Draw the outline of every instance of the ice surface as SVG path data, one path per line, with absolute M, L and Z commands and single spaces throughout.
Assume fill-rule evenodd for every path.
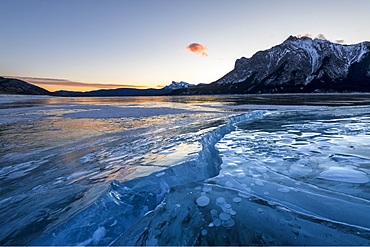
M 364 169 L 369 166 L 370 157 L 363 146 L 370 143 L 368 123 L 370 118 L 362 114 L 368 110 L 355 108 L 348 116 L 348 111 L 333 110 L 318 113 L 278 112 L 250 122 L 242 122 L 237 124 L 238 129 L 226 134 L 216 145 L 222 158 L 219 175 L 198 184 L 179 187 L 169 193 L 162 205 L 137 223 L 117 241 L 118 244 L 133 245 L 140 245 L 142 240 L 149 233 L 160 237 L 157 245 L 318 245 L 367 245 L 370 240 L 370 219 L 366 212 L 370 206 L 368 189 L 362 185 L 368 184 L 369 174 Z M 187 197 L 187 203 L 182 204 L 181 211 L 174 211 L 170 205 Z M 200 187 L 212 186 L 212 190 L 207 189 L 207 203 L 199 204 L 199 198 L 205 197 Z M 139 231 L 145 226 L 151 226 L 143 232 Z M 208 234 L 203 234 L 205 228 Z
M 55 97 L 43 95 L 26 95 L 8 94 L 0 94 L 0 103 L 12 103 L 20 101 L 26 101 L 31 100 L 40 99 L 42 100 L 55 98 Z
M 103 106 L 99 106 L 99 109 L 93 110 L 88 110 L 92 106 L 87 106 L 85 111 L 80 111 L 71 113 L 67 113 L 63 115 L 63 117 L 78 118 L 111 118 L 134 117 L 148 117 L 161 115 L 172 114 L 188 113 L 191 112 L 183 109 L 163 108 L 151 108 L 129 107 L 121 107 Z
M 86 99 L 58 101 L 40 101 L 32 107 L 4 108 L 0 114 L 14 119 L 3 125 L 0 176 L 4 182 L 0 200 L 2 221 L 0 239 L 2 244 L 41 245 L 223 245 L 370 245 L 370 217 L 367 213 L 370 205 L 369 182 L 370 168 L 369 107 L 318 107 L 277 106 L 274 111 L 228 112 L 224 109 L 242 110 L 243 107 L 205 103 L 203 109 L 198 100 L 195 104 L 182 103 L 186 98 L 176 98 L 176 104 L 167 102 L 141 103 L 131 101 L 122 103 L 106 99 Z M 145 104 L 160 116 L 130 116 L 128 109 L 141 111 Z M 368 96 L 358 96 L 366 102 Z M 268 96 L 257 96 L 264 100 Z M 232 96 L 232 101 L 240 98 Z M 261 109 L 272 109 L 268 106 Z
M 104 98 L 78 98 L 78 101 L 68 98 L 48 98 L 28 97 L 22 98 L 21 103 L 10 100 L 2 105 L 0 112 L 2 124 L 0 154 L 2 162 L 0 169 L 0 176 L 3 181 L 0 200 L 1 216 L 4 220 L 0 225 L 3 230 L 0 234 L 1 244 L 24 245 L 39 237 L 41 242 L 46 243 L 40 235 L 44 232 L 50 232 L 48 244 L 75 245 L 91 239 L 89 245 L 109 244 L 112 240 L 112 227 L 117 237 L 124 226 L 114 214 L 131 208 L 106 211 L 103 202 L 99 212 L 108 212 L 101 216 L 103 221 L 93 217 L 85 220 L 77 219 L 72 227 L 73 217 L 98 200 L 108 189 L 113 180 L 128 181 L 154 174 L 156 181 L 154 186 L 146 184 L 143 188 L 151 188 L 154 206 L 144 206 L 141 213 L 135 217 L 140 217 L 150 210 L 165 197 L 168 190 L 168 183 L 188 181 L 187 177 L 179 178 L 190 167 L 198 162 L 212 157 L 197 156 L 202 147 L 199 141 L 207 132 L 225 121 L 231 113 L 212 111 L 189 110 L 193 107 L 171 107 L 166 103 L 151 110 L 145 110 L 150 117 L 125 117 L 126 102 L 121 106 L 121 98 L 109 99 L 109 105 L 113 99 L 114 106 L 107 106 Z M 96 113 L 104 113 L 104 110 L 120 110 L 120 118 L 101 118 L 97 114 L 93 118 L 65 117 L 70 113 L 82 113 L 92 110 Z M 210 176 L 204 169 L 204 165 L 198 168 L 202 171 L 194 170 L 195 176 L 203 179 Z M 93 237 L 93 233 L 103 225 L 106 230 L 106 235 L 100 239 Z M 111 199 L 117 207 L 123 197 L 115 192 L 108 192 L 115 196 Z M 215 174 L 218 170 L 210 169 L 210 174 Z M 77 237 L 82 228 L 87 231 Z M 59 225 L 55 232 L 50 231 Z M 95 209 L 91 208 L 87 211 L 94 212 Z M 138 98 L 129 98 L 132 102 Z M 142 186 L 139 180 L 137 188 Z M 29 229 L 38 229 L 31 233 Z M 68 233 L 72 234 L 67 238 Z
M 324 171 L 320 173 L 318 177 L 323 179 L 342 182 L 353 183 L 365 183 L 369 182 L 369 176 L 364 172 L 360 172 L 362 171 L 355 170 L 351 167 L 329 167 L 329 170 Z

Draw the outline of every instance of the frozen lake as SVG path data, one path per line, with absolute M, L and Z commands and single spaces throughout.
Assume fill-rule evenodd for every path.
M 66 98 L 40 96 L 24 96 L 0 95 L 0 182 L 0 244 L 5 245 L 370 245 L 370 152 L 370 94 L 318 94 L 314 95 L 264 95 L 141 97 Z

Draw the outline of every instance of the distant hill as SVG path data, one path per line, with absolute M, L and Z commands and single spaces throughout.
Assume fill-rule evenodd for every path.
M 195 86 L 190 88 L 176 90 L 169 94 L 180 95 L 209 94 L 245 94 L 268 93 L 301 93 L 324 92 L 370 92 L 370 41 L 352 45 L 343 45 L 320 39 L 312 39 L 308 37 L 299 38 L 291 36 L 281 44 L 264 51 L 259 51 L 250 58 L 243 57 L 236 60 L 234 69 L 218 80 L 212 83 Z
M 54 92 L 57 94 L 63 96 L 150 96 L 161 95 L 169 93 L 176 89 L 187 88 L 195 85 L 184 82 L 175 82 L 173 81 L 170 85 L 165 87 L 161 89 L 141 89 L 129 88 L 107 89 L 97 90 L 86 92 L 65 91 L 63 90 Z
M 117 89 L 106 89 L 90 91 L 86 92 L 66 91 L 62 90 L 60 91 L 56 91 L 55 93 L 62 96 L 143 96 L 158 95 L 170 92 L 173 90 L 169 91 L 160 89 L 146 89 L 124 88 L 119 88 Z
M 33 85 L 21 80 L 17 79 L 8 78 L 0 77 L 0 93 L 16 94 L 35 95 L 50 95 L 54 94 L 40 87 Z

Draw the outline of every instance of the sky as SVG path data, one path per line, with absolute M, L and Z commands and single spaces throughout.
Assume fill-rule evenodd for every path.
M 370 0 L 364 0 L 196 0 L 29 0 L 0 0 L 0 76 L 18 78 L 52 91 L 60 90 L 87 91 L 103 88 L 133 87 L 138 88 L 158 88 L 168 85 L 173 81 L 183 81 L 195 84 L 213 82 L 232 70 L 236 59 L 243 57 L 250 57 L 258 51 L 268 49 L 283 42 L 290 35 L 310 35 L 314 38 L 322 35 L 328 40 L 345 44 L 352 44 L 370 40 Z

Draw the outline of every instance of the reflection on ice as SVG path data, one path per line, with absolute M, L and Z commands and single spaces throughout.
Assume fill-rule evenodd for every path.
M 370 245 L 370 217 L 367 213 L 370 205 L 369 177 L 370 173 L 369 107 L 319 107 L 275 106 L 276 111 L 255 111 L 238 115 L 224 111 L 224 107 L 238 110 L 256 108 L 271 109 L 271 106 L 255 107 L 260 102 L 272 104 L 278 97 L 285 104 L 293 104 L 290 99 L 305 98 L 303 103 L 319 104 L 317 100 L 310 101 L 308 96 L 262 96 L 250 96 L 149 98 L 155 102 L 148 102 L 148 98 L 88 98 L 55 100 L 43 99 L 33 103 L 32 110 L 23 108 L 31 102 L 20 104 L 18 109 L 5 105 L 0 114 L 10 118 L 2 124 L 2 136 L 0 177 L 3 181 L 0 209 L 2 221 L 1 244 L 62 245 Z M 146 117 L 129 117 L 129 113 L 143 105 L 162 115 Z M 328 106 L 335 101 L 323 95 L 312 98 L 326 99 Z M 368 104 L 367 97 L 359 96 L 361 102 Z M 250 106 L 234 107 L 238 103 Z M 130 108 L 124 115 L 125 108 Z
M 67 219 L 88 206 L 101 195 L 101 191 L 93 196 L 96 189 L 102 184 L 108 186 L 111 180 L 125 181 L 149 175 L 175 165 L 194 160 L 200 150 L 199 139 L 210 128 L 224 121 L 228 113 L 184 110 L 164 108 L 145 111 L 150 113 L 150 117 L 128 117 L 124 115 L 124 108 L 118 106 L 82 105 L 67 98 L 34 100 L 33 107 L 29 107 L 30 102 L 16 103 L 0 110 L 0 114 L 5 121 L 1 121 L 1 141 L 0 152 L 2 163 L 0 167 L 0 178 L 7 182 L 2 184 L 1 193 L 0 216 L 4 219 L 1 225 L 3 230 L 0 234 L 1 244 L 24 245 Z M 103 118 L 102 114 L 104 109 L 120 109 L 115 118 Z M 89 109 L 99 109 L 92 118 L 84 118 L 82 113 Z M 77 240 L 71 236 L 66 245 L 77 244 Z M 99 238 L 90 236 L 93 240 L 88 244 L 96 244 Z M 74 112 L 80 112 L 72 117 L 66 117 Z M 109 236 L 109 227 L 104 227 Z M 132 109 L 137 111 L 138 107 Z M 116 228 L 121 224 L 117 223 Z

